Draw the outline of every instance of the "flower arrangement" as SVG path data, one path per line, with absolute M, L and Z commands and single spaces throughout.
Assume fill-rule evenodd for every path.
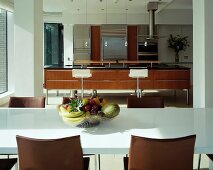
M 171 33 L 170 36 L 168 40 L 168 47 L 174 49 L 176 55 L 175 56 L 175 62 L 178 63 L 179 61 L 179 52 L 183 50 L 185 51 L 186 49 L 189 45 L 189 43 L 187 39 L 189 37 L 185 36 L 183 37 L 179 35 L 175 36 L 174 37 Z
M 116 104 L 107 104 L 106 100 L 102 98 L 100 98 L 96 96 L 97 97 L 85 98 L 70 98 L 70 102 L 66 104 L 62 104 L 58 106 L 59 113 L 62 118 L 65 122 L 73 125 L 74 124 L 78 127 L 86 128 L 91 127 L 97 126 L 100 122 L 102 120 L 113 118 L 119 114 L 120 110 L 119 106 Z

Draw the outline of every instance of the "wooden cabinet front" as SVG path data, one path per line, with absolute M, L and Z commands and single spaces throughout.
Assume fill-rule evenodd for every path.
M 132 89 L 136 89 L 137 85 L 136 78 L 129 77 L 129 69 L 118 70 L 120 69 L 91 69 L 92 77 L 84 79 L 84 89 L 126 89 L 130 90 Z M 145 89 L 190 89 L 190 70 L 165 70 L 149 69 L 147 78 L 139 78 L 140 88 Z M 45 69 L 45 80 L 44 87 L 47 89 L 81 89 L 81 79 L 72 77 L 72 70 L 58 69 Z
M 91 78 L 85 78 L 84 81 L 84 89 L 136 89 L 137 85 L 137 83 L 136 79 L 132 78 L 129 77 L 129 70 L 102 70 L 94 69 L 96 70 L 91 70 L 92 76 Z M 47 89 L 80 89 L 81 87 L 81 79 L 72 77 L 72 71 L 70 70 L 64 70 L 46 69 L 45 72 L 45 80 L 44 87 Z M 149 76 L 148 78 L 140 79 L 140 88 L 153 88 L 152 71 L 149 72 Z
M 132 61 L 136 61 L 138 60 L 137 53 L 137 26 L 135 25 L 130 25 L 132 26 L 128 26 L 127 33 L 128 44 L 127 53 L 128 60 Z
M 92 73 L 92 77 L 87 79 L 85 79 L 85 88 L 88 89 L 136 89 L 137 85 L 137 83 L 136 79 L 129 77 L 129 70 L 92 70 L 91 73 Z M 150 71 L 150 73 L 149 78 L 140 79 L 140 87 L 143 88 L 153 87 L 153 82 L 151 79 L 152 76 Z
M 101 45 L 100 30 L 100 26 L 91 26 L 91 60 L 100 61 L 101 51 Z
M 55 69 L 47 69 L 49 70 L 45 70 L 45 74 L 44 76 L 45 80 L 44 87 L 47 89 L 75 89 L 76 87 L 80 87 L 81 84 L 79 80 L 72 77 L 72 72 L 71 70 Z
M 154 79 L 154 88 L 159 89 L 190 89 L 190 70 L 155 70 Z

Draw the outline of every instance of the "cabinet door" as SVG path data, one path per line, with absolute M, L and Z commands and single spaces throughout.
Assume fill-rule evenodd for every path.
M 74 36 L 73 34 L 74 42 L 74 59 L 90 59 L 91 48 L 90 47 L 91 40 L 90 39 L 90 25 L 74 25 L 73 30 Z
M 155 70 L 154 73 L 154 87 L 157 89 L 190 89 L 190 70 Z
M 100 59 L 100 50 L 101 46 L 99 45 L 101 45 L 100 38 L 100 26 L 91 26 L 91 60 L 99 61 Z
M 137 59 L 137 26 L 128 26 L 128 32 L 127 30 L 128 34 L 128 60 L 136 61 Z

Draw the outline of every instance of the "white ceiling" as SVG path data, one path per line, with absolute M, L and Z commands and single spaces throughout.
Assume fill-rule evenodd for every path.
M 69 11 L 72 13 L 125 13 L 143 13 L 147 12 L 147 6 L 146 6 L 149 1 L 158 1 L 159 3 L 158 7 L 160 12 L 160 10 L 169 9 L 192 9 L 192 0 L 43 0 L 43 10 L 46 12 L 56 12 Z M 13 3 L 14 0 L 6 0 Z M 118 1 L 117 3 L 114 1 Z

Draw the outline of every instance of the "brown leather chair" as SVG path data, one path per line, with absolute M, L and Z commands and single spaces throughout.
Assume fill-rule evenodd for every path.
M 68 97 L 63 97 L 62 100 L 62 104 L 66 104 L 70 103 L 70 99 L 72 98 Z
M 62 104 L 66 104 L 70 103 L 70 99 L 72 98 L 68 97 L 63 97 L 62 100 Z M 99 170 L 100 170 L 100 154 L 98 154 L 98 162 Z M 95 154 L 84 154 L 84 156 L 92 156 L 92 155 L 95 156 Z M 84 157 L 86 158 L 88 157 Z M 95 157 L 95 159 L 96 159 L 96 158 Z M 96 166 L 96 165 L 95 164 L 95 166 Z
M 12 107 L 25 108 L 45 108 L 45 97 L 10 97 L 9 103 L 8 107 Z
M 0 170 L 11 170 L 13 166 L 14 166 L 17 161 L 17 158 L 13 158 L 9 159 L 0 159 Z
M 184 170 L 193 170 L 193 158 L 196 135 L 192 135 L 184 137 L 169 139 L 154 139 L 142 137 L 134 136 L 131 137 L 131 141 L 129 155 L 129 160 L 126 158 L 125 160 L 128 165 L 128 170 Z
M 45 97 L 10 97 L 10 98 L 9 102 L 8 107 L 13 108 L 45 108 Z
M 164 108 L 164 98 L 160 96 L 142 96 L 141 98 L 137 98 L 137 96 L 131 96 L 127 97 L 127 108 Z
M 16 136 L 18 149 L 19 162 L 19 166 L 20 170 L 27 170 L 31 169 L 44 170 L 72 170 L 70 169 L 77 170 L 84 170 L 88 169 L 89 161 L 88 165 L 84 165 L 83 153 L 82 150 L 80 140 L 80 136 L 78 135 L 79 136 L 75 136 L 57 139 L 37 139 L 29 138 L 21 136 Z

